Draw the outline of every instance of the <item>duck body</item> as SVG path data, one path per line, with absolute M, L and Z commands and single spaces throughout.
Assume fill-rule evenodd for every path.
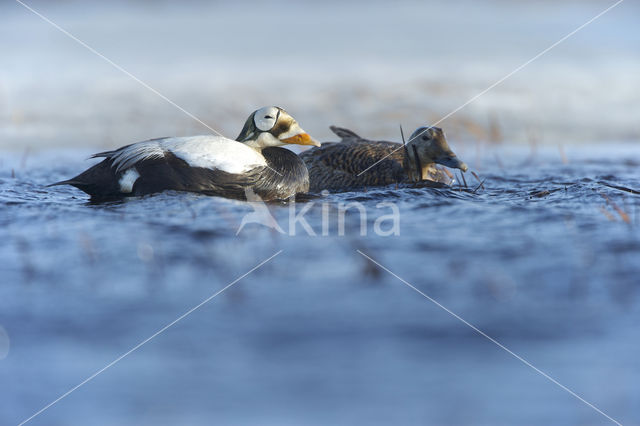
M 308 168 L 310 180 L 310 192 L 319 192 L 323 190 L 337 191 L 345 189 L 354 189 L 367 187 L 382 186 L 404 182 L 407 178 L 402 165 L 404 154 L 402 150 L 394 151 L 400 146 L 396 143 L 381 141 L 370 141 L 359 139 L 354 139 L 348 141 L 336 143 L 323 143 L 321 147 L 305 151 L 300 156 Z
M 104 160 L 75 177 L 52 185 L 70 184 L 90 195 L 92 200 L 97 201 L 152 194 L 168 190 L 193 192 L 245 200 L 249 190 L 264 200 L 285 199 L 299 193 L 309 191 L 309 178 L 307 168 L 301 159 L 293 152 L 277 146 L 286 143 L 317 144 L 282 110 L 275 106 L 256 111 L 247 121 L 238 141 L 215 135 L 153 139 L 128 145 L 118 149 L 95 154 L 92 158 L 104 158 Z M 273 124 L 269 129 L 275 127 L 282 111 L 284 125 L 280 123 L 276 134 L 256 128 L 255 122 L 266 116 L 272 118 Z M 265 130 L 266 124 L 259 122 Z
M 396 184 L 403 184 L 414 183 L 418 181 L 430 181 L 436 186 L 442 186 L 450 183 L 451 179 L 441 170 L 437 168 L 431 158 L 416 164 L 414 156 L 409 155 L 408 150 L 399 143 L 384 141 L 374 141 L 366 139 L 347 129 L 331 126 L 331 130 L 341 138 L 341 142 L 333 142 L 323 143 L 321 147 L 311 149 L 303 152 L 300 156 L 309 170 L 310 192 L 319 192 L 323 190 L 338 191 L 343 191 Z M 420 178 L 416 176 L 416 167 L 420 168 Z M 456 155 L 449 151 L 448 156 Z
M 265 200 L 284 199 L 301 192 L 307 192 L 309 185 L 308 173 L 304 164 L 296 154 L 284 148 L 268 147 L 259 152 L 244 144 L 217 136 L 195 136 L 180 138 L 165 138 L 141 142 L 115 150 L 93 155 L 105 159 L 74 178 L 58 183 L 72 185 L 90 195 L 93 200 L 110 199 L 132 196 L 141 196 L 169 190 L 193 192 L 239 199 L 245 199 L 245 190 L 248 188 Z

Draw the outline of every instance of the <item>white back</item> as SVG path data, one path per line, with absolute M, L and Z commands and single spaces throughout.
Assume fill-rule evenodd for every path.
M 135 166 L 135 164 L 143 160 L 163 158 L 167 150 L 193 167 L 200 167 L 221 170 L 228 173 L 239 174 L 260 166 L 266 166 L 266 160 L 260 153 L 245 144 L 219 136 L 211 135 L 168 138 L 139 142 L 116 151 L 112 154 L 113 163 L 117 171 L 125 170 Z

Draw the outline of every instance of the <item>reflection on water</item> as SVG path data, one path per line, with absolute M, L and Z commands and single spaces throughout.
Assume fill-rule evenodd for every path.
M 9 336 L 7 332 L 4 328 L 4 327 L 0 325 L 0 360 L 4 359 L 8 355 L 10 346 L 10 341 Z
M 190 194 L 169 193 L 94 206 L 75 188 L 44 188 L 44 184 L 69 176 L 83 168 L 79 152 L 30 154 L 21 167 L 21 156 L 4 155 L 0 176 L 0 322 L 11 334 L 11 352 L 0 363 L 0 424 L 16 424 L 276 252 L 284 252 L 42 415 L 41 424 L 87 423 L 92 424 L 325 423 L 542 424 L 597 424 L 605 419 L 358 254 L 362 251 L 623 423 L 631 423 L 640 416 L 637 400 L 640 396 L 637 335 L 640 262 L 640 198 L 624 188 L 639 189 L 637 148 L 568 150 L 565 165 L 557 151 L 540 152 L 533 157 L 506 148 L 475 158 L 461 155 L 484 180 L 484 189 L 468 174 L 469 189 L 389 188 L 315 198 L 305 218 L 317 232 L 322 228 L 323 202 L 333 219 L 339 202 L 360 201 L 366 208 L 369 229 L 382 212 L 375 207 L 382 201 L 396 202 L 401 214 L 399 237 L 361 236 L 358 214 L 347 214 L 344 237 L 339 237 L 331 220 L 329 236 L 310 237 L 300 228 L 295 238 L 252 223 L 235 236 L 243 216 L 254 210 L 245 203 Z M 289 223 L 289 204 L 271 204 L 269 208 L 279 224 Z
M 467 173 L 467 187 L 380 189 L 315 198 L 298 203 L 316 237 L 297 227 L 295 237 L 251 222 L 235 235 L 251 205 L 219 198 L 173 193 L 93 205 L 77 189 L 44 185 L 75 175 L 87 166 L 79 161 L 93 151 L 154 137 L 210 132 L 14 2 L 0 3 L 0 50 L 5 60 L 0 77 L 0 424 L 17 424 L 273 254 L 282 253 L 35 419 L 34 424 L 391 424 L 601 424 L 607 420 L 360 255 L 359 250 L 502 343 L 624 424 L 638 422 L 640 396 L 637 334 L 640 257 L 639 151 L 636 145 L 613 146 L 609 140 L 639 140 L 638 3 L 626 2 L 441 124 L 458 154 L 485 180 L 483 185 Z M 235 136 L 250 111 L 272 103 L 285 107 L 319 140 L 332 140 L 328 124 L 350 127 L 369 138 L 398 138 L 398 123 L 410 129 L 439 119 L 607 7 L 601 2 L 277 2 L 32 2 L 28 3 L 225 135 Z M 381 237 L 370 231 L 364 238 L 357 210 L 347 213 L 343 237 L 337 228 L 340 203 L 362 202 L 369 232 L 386 211 L 378 208 L 380 202 L 394 202 L 400 212 L 400 236 Z M 509 145 L 460 144 L 461 140 L 501 142 L 598 143 L 529 153 Z M 268 206 L 276 221 L 286 230 L 291 206 L 277 203 Z M 329 235 L 322 236 L 324 206 L 329 215 Z M 62 146 L 82 147 L 86 152 L 45 149 Z

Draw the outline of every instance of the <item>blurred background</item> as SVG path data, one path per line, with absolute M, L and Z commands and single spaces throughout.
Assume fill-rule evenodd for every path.
M 290 2 L 150 1 L 121 2 L 31 1 L 29 5 L 223 134 L 235 138 L 249 113 L 261 106 L 274 104 L 284 107 L 309 131 L 321 140 L 335 140 L 327 127 L 331 124 L 349 127 L 371 137 L 399 139 L 398 124 L 411 129 L 439 119 L 614 3 L 605 1 L 470 1 L 438 2 L 398 1 L 344 2 L 331 0 Z M 67 146 L 113 147 L 153 137 L 207 133 L 211 132 L 14 1 L 1 2 L 0 51 L 0 148 L 15 149 Z M 597 143 L 637 139 L 640 134 L 638 103 L 640 96 L 640 3 L 626 1 L 442 123 L 451 140 L 569 143 Z
M 317 424 L 594 425 L 614 423 L 516 359 L 355 252 L 361 250 L 623 424 L 640 424 L 640 346 L 638 336 L 640 313 L 640 2 L 627 0 L 442 123 L 452 148 L 479 177 L 457 175 L 453 188 L 384 188 L 335 194 L 298 204 L 274 203 L 268 206 L 287 236 L 253 223 L 236 233 L 244 216 L 254 210 L 250 203 L 184 193 L 166 193 L 95 206 L 76 188 L 45 185 L 71 177 L 94 163 L 85 160 L 91 153 L 155 137 L 212 132 L 15 1 L 0 1 L 0 424 L 18 424 L 220 289 L 281 250 L 280 255 L 34 419 L 33 425 Z M 400 141 L 399 123 L 408 135 L 417 126 L 434 123 L 614 3 L 610 1 L 290 1 L 117 1 L 27 0 L 27 4 L 224 135 L 235 138 L 251 111 L 273 103 L 287 109 L 311 135 L 322 141 L 335 140 L 328 125 L 346 126 L 366 137 Z M 378 204 L 392 201 L 400 211 L 400 236 L 384 237 L 374 234 L 374 220 L 390 212 Z M 335 229 L 340 204 L 358 202 L 365 208 L 367 234 L 362 236 L 358 211 L 349 211 L 344 237 Z M 291 208 L 307 208 L 306 221 L 319 234 L 329 212 L 329 236 L 311 236 L 300 226 L 288 229 Z

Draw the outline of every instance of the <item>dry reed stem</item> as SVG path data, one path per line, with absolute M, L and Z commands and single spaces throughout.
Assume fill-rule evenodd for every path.
M 484 184 L 484 180 L 482 181 L 481 181 L 479 185 L 473 190 L 473 194 L 475 194 L 481 186 L 484 190 L 483 182 Z
M 600 193 L 600 195 L 604 198 L 608 205 L 610 205 L 618 214 L 623 221 L 628 224 L 631 224 L 631 221 L 629 215 L 614 202 L 605 194 L 604 193 Z
M 601 206 L 600 205 L 599 209 L 604 216 L 610 221 L 614 222 L 616 221 L 615 217 L 608 212 L 605 207 Z
M 560 153 L 561 159 L 563 164 L 568 164 L 569 162 L 564 150 L 564 146 L 563 145 L 559 145 L 558 148 Z
M 480 179 L 478 175 L 473 171 L 471 171 L 472 174 L 477 181 L 481 184 L 483 191 L 485 188 L 483 184 Z

